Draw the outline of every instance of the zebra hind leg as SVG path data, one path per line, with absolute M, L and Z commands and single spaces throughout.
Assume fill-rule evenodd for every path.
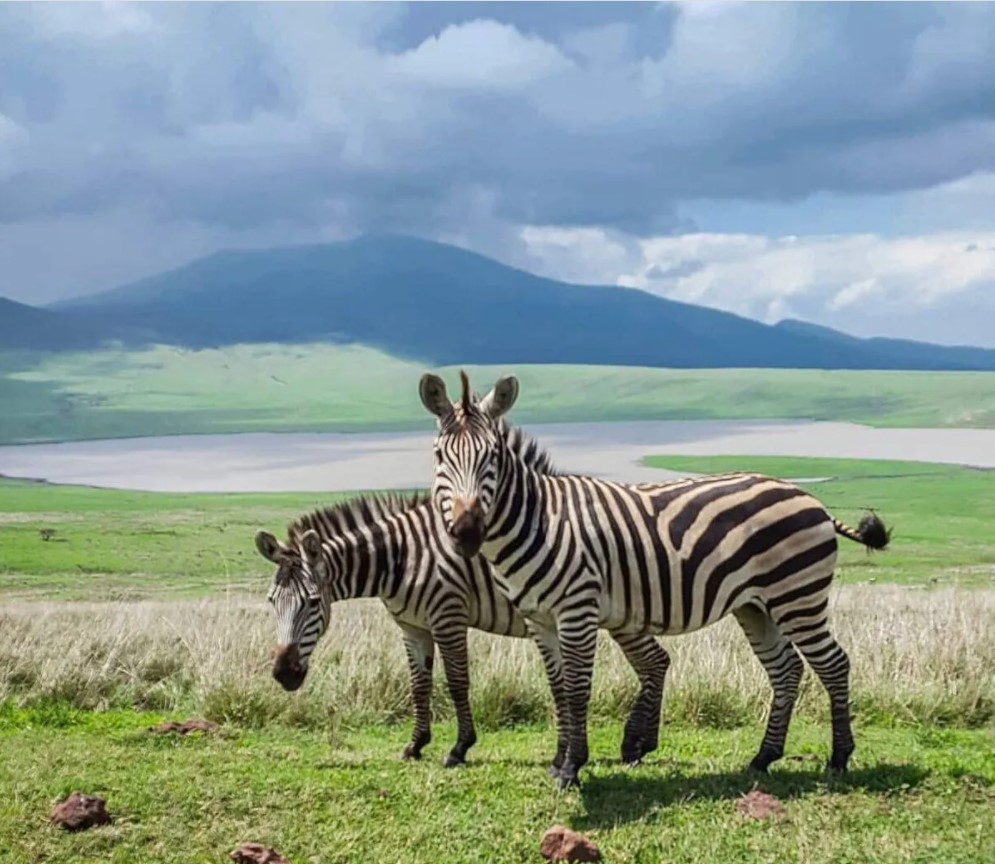
M 747 637 L 752 649 L 766 671 L 773 690 L 766 731 L 759 750 L 749 766 L 752 770 L 766 772 L 769 765 L 783 757 L 786 738 L 804 666 L 798 653 L 766 611 L 758 605 L 750 604 L 734 610 L 733 614 Z
M 638 764 L 643 757 L 658 748 L 662 700 L 666 675 L 670 665 L 669 655 L 650 634 L 616 634 L 612 633 L 612 638 L 621 649 L 640 680 L 640 691 L 631 709 L 626 723 L 621 749 L 621 761 L 625 764 Z
M 818 676 L 830 699 L 832 730 L 832 751 L 827 767 L 829 771 L 844 772 L 855 747 L 851 724 L 849 697 L 849 682 L 850 662 L 847 654 L 837 642 L 829 629 L 822 603 L 818 617 L 810 617 L 804 620 L 796 618 L 779 625 Z
M 402 625 L 403 634 L 410 672 L 412 697 L 414 708 L 415 722 L 410 743 L 405 747 L 402 755 L 405 760 L 417 760 L 421 758 L 421 750 L 431 742 L 431 707 L 432 673 L 434 654 L 434 643 L 431 633 L 422 629 Z
M 477 741 L 469 698 L 469 683 L 466 627 L 460 623 L 435 633 L 442 658 L 448 687 L 457 718 L 457 742 L 443 760 L 443 765 L 448 768 L 465 765 L 467 752 Z

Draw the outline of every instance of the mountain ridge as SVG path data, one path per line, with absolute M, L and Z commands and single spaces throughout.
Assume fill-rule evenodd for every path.
M 260 250 L 222 250 L 162 273 L 96 294 L 41 307 L 28 307 L 70 318 L 84 330 L 135 343 L 156 341 L 193 348 L 260 342 L 292 343 L 310 341 L 371 345 L 399 357 L 437 364 L 547 363 L 684 368 L 765 368 L 995 370 L 995 350 L 885 339 L 862 339 L 817 325 L 789 320 L 770 325 L 723 311 L 671 300 L 634 288 L 564 283 L 500 263 L 470 250 L 403 235 L 368 235 L 343 242 L 276 247 Z

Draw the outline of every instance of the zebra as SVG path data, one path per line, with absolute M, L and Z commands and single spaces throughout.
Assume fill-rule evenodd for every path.
M 444 535 L 441 521 L 426 496 L 407 497 L 395 495 L 362 496 L 302 515 L 288 526 L 286 544 L 264 530 L 254 537 L 258 552 L 277 567 L 267 595 L 278 622 L 278 642 L 271 674 L 289 692 L 303 686 L 313 650 L 327 627 L 331 603 L 357 597 L 378 597 L 402 631 L 409 667 L 415 719 L 412 737 L 402 753 L 405 759 L 418 759 L 431 738 L 430 709 L 434 647 L 438 645 L 457 719 L 457 741 L 443 760 L 447 767 L 462 765 L 476 738 L 468 693 L 467 628 L 537 641 L 557 711 L 558 746 L 549 771 L 555 777 L 565 759 L 567 744 L 562 667 L 556 640 L 541 632 L 536 633 L 501 593 L 495 591 L 495 580 L 482 556 L 467 559 L 455 553 Z M 657 747 L 663 686 L 669 658 L 652 636 L 621 634 L 615 639 L 639 678 L 640 688 L 624 731 L 620 755 L 625 763 L 635 763 Z M 522 433 L 501 423 L 500 432 L 508 447 L 540 473 L 554 472 L 547 455 Z
M 587 714 L 598 627 L 618 638 L 640 634 L 673 635 L 696 631 L 732 613 L 768 675 L 773 690 L 765 736 L 749 767 L 762 773 L 781 756 L 806 658 L 828 693 L 831 707 L 832 749 L 827 769 L 843 772 L 854 749 L 849 710 L 849 659 L 827 627 L 828 597 L 837 554 L 837 533 L 872 549 L 886 548 L 891 533 L 874 513 L 866 515 L 856 530 L 835 519 L 816 499 L 792 483 L 758 474 L 735 473 L 637 485 L 564 474 L 544 476 L 518 457 L 497 432 L 502 417 L 513 405 L 520 390 L 515 376 L 502 377 L 482 400 L 472 393 L 466 373 L 461 372 L 462 397 L 451 403 L 443 380 L 430 372 L 422 376 L 418 390 L 424 407 L 438 419 L 434 445 L 435 475 L 431 495 L 454 549 L 464 556 L 482 554 L 492 565 L 500 589 L 538 631 L 557 635 L 563 660 L 569 727 L 568 752 L 558 777 L 560 789 L 579 784 L 578 772 L 588 760 Z

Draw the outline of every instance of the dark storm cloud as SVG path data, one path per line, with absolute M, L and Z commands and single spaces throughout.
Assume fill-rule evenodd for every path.
M 995 8 L 985 4 L 693 4 L 687 7 L 646 3 L 188 4 L 87 5 L 44 3 L 0 6 L 0 222 L 13 226 L 132 210 L 167 232 L 175 224 L 207 226 L 224 236 L 295 224 L 307 239 L 317 232 L 391 229 L 441 235 L 473 225 L 591 225 L 641 235 L 677 230 L 679 202 L 693 198 L 796 199 L 824 190 L 868 194 L 920 188 L 995 167 Z

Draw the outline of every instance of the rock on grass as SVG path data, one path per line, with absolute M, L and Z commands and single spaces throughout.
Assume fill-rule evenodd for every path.
M 244 843 L 229 854 L 229 858 L 237 864 L 290 864 L 289 860 L 272 848 L 256 843 Z
M 218 728 L 218 724 L 210 721 L 199 719 L 191 719 L 181 723 L 167 721 L 156 726 L 150 727 L 148 731 L 154 734 L 161 734 L 176 733 L 184 735 L 194 732 L 201 732 L 206 734 L 215 732 Z
M 543 835 L 540 845 L 540 852 L 548 861 L 589 862 L 599 861 L 601 856 L 598 847 L 591 841 L 582 835 L 563 826 L 553 826 Z
M 105 801 L 99 797 L 87 795 L 74 791 L 54 808 L 50 818 L 52 823 L 68 831 L 74 832 L 109 823 L 111 819 L 107 811 Z
M 774 796 L 755 789 L 740 798 L 737 803 L 737 810 L 743 815 L 756 820 L 762 820 L 772 818 L 781 818 L 785 812 L 784 808 L 780 801 Z

